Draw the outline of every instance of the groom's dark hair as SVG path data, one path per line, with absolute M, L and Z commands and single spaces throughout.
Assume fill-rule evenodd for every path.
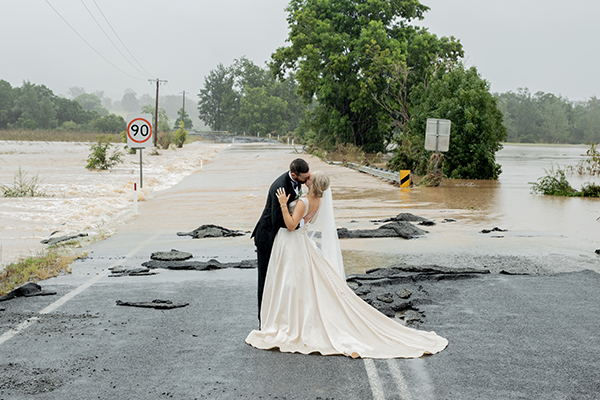
M 293 160 L 290 165 L 290 172 L 295 174 L 296 175 L 309 172 L 309 165 L 304 159 L 298 158 L 294 160 Z

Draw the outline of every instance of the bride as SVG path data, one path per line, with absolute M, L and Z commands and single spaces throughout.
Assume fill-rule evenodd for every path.
M 329 179 L 324 173 L 317 171 L 312 174 L 306 184 L 309 189 L 307 196 L 299 199 L 292 210 L 287 211 L 288 196 L 281 187 L 276 193 L 282 209 L 287 229 L 281 228 L 275 238 L 267 272 L 261 311 L 261 330 L 252 330 L 245 342 L 259 349 L 279 348 L 281 352 L 296 352 L 306 354 L 317 352 L 323 355 L 341 354 L 355 358 L 411 358 L 439 352 L 447 346 L 447 340 L 432 332 L 420 331 L 406 327 L 384 315 L 358 297 L 347 285 L 333 215 L 333 207 Z M 321 230 L 321 249 L 310 236 L 317 229 Z M 295 229 L 303 218 L 313 212 L 317 213 L 300 228 Z

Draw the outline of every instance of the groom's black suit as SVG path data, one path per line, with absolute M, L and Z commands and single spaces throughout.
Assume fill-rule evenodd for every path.
M 291 178 L 288 171 L 277 178 L 270 187 L 267 198 L 265 207 L 261 216 L 252 234 L 257 250 L 258 274 L 258 317 L 260 321 L 260 312 L 265 280 L 269 261 L 275 237 L 280 228 L 286 228 L 282 212 L 282 208 L 277 198 L 276 193 L 278 188 L 283 187 L 287 195 L 289 195 L 288 204 L 292 202 L 296 197 Z

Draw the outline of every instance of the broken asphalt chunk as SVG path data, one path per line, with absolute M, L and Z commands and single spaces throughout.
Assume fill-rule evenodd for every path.
M 33 282 L 29 282 L 13 290 L 0 298 L 0 301 L 4 301 L 12 299 L 16 297 L 29 297 L 38 296 L 55 295 L 57 292 L 44 291 L 41 286 Z
M 191 236 L 195 239 L 207 238 L 226 237 L 244 236 L 249 231 L 232 230 L 217 225 L 207 224 L 208 225 L 203 225 L 190 232 L 178 232 L 177 235 L 180 236 Z
M 168 309 L 179 308 L 189 305 L 189 303 L 174 303 L 169 300 L 164 300 L 156 299 L 149 302 L 126 302 L 119 300 L 116 301 L 116 305 L 121 306 L 126 306 L 146 308 L 164 309 Z

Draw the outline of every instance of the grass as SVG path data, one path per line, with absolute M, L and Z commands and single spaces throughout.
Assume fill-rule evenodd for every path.
M 105 133 L 94 132 L 72 131 L 44 130 L 29 130 L 18 129 L 14 130 L 0 130 L 0 140 L 21 141 L 63 142 L 95 142 L 98 135 L 109 136 L 109 134 Z M 119 143 L 120 141 L 118 137 L 114 137 L 111 139 L 113 143 Z
M 71 246 L 61 245 L 63 246 L 55 246 L 44 251 L 37 256 L 26 258 L 7 265 L 4 270 L 0 271 L 0 296 L 4 295 L 9 292 L 27 282 L 35 282 L 71 272 L 72 264 L 74 260 L 85 255 L 85 253 L 78 252 L 74 252 Z M 78 241 L 75 245 L 79 245 Z
M 23 172 L 20 167 L 14 178 L 14 181 L 12 186 L 0 184 L 0 191 L 3 197 L 46 197 L 47 193 L 40 188 L 39 183 L 40 181 L 38 175 L 36 175 L 30 178 L 27 177 L 27 172 Z

